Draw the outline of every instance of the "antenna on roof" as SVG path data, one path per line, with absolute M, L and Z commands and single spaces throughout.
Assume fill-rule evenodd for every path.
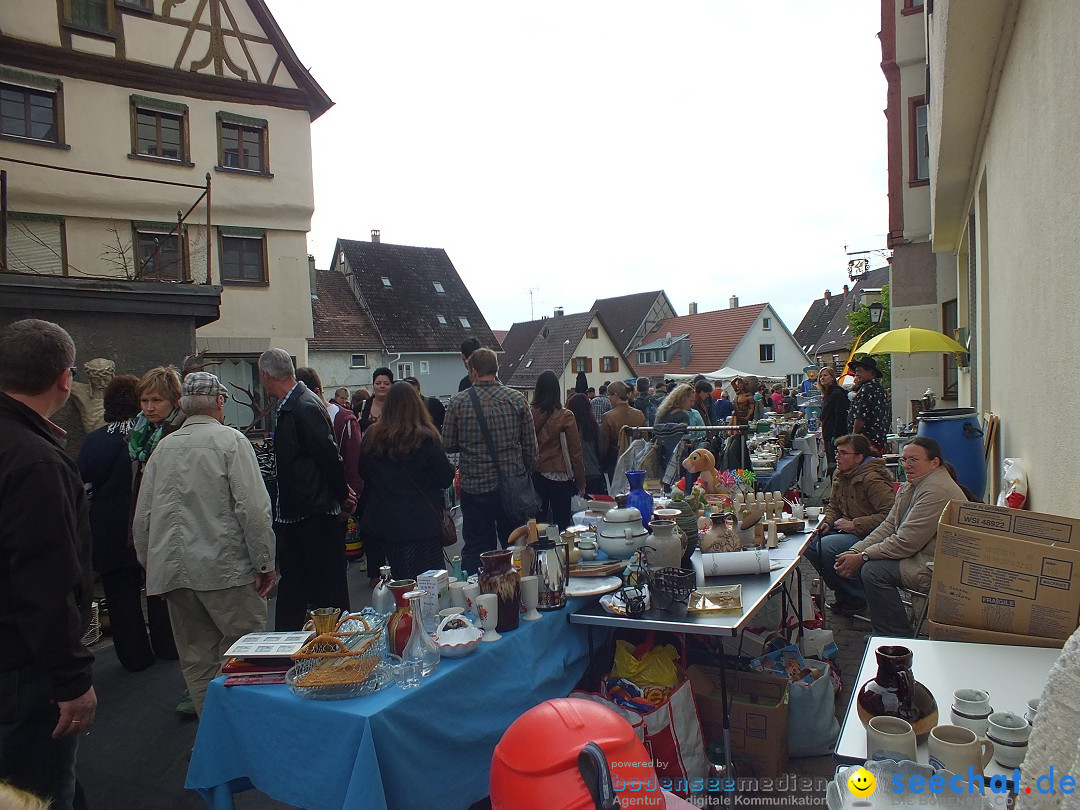
M 534 293 L 539 291 L 540 288 L 531 288 L 527 290 L 530 298 L 530 320 L 535 320 L 534 309 Z

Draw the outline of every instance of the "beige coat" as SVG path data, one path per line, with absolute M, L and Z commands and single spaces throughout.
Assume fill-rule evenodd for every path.
M 905 587 L 925 591 L 930 587 L 931 572 L 927 565 L 934 557 L 938 521 L 945 506 L 951 500 L 967 501 L 963 493 L 944 467 L 939 467 L 914 484 L 906 482 L 900 487 L 893 506 L 885 520 L 868 536 L 852 546 L 853 551 L 866 553 L 869 559 L 895 559 L 900 561 L 901 578 Z
M 536 431 L 538 450 L 538 455 L 535 471 L 541 473 L 565 473 L 571 475 L 579 490 L 585 490 L 585 472 L 581 445 L 575 417 L 569 409 L 559 408 L 549 415 L 545 414 L 533 407 L 532 414 Z M 565 436 L 571 469 L 567 469 L 560 436 Z
M 612 447 L 617 446 L 620 456 L 628 444 L 627 435 L 621 430 L 625 427 L 644 427 L 646 423 L 645 415 L 639 410 L 624 402 L 616 405 L 603 416 L 601 424 L 601 438 L 600 445 L 602 462 L 606 458 Z
M 879 458 L 871 458 L 847 475 L 836 471 L 828 505 L 824 514 L 824 520 L 831 528 L 839 518 L 845 518 L 855 523 L 855 529 L 849 533 L 863 539 L 880 525 L 890 511 L 895 500 L 892 477 L 886 468 L 884 460 Z

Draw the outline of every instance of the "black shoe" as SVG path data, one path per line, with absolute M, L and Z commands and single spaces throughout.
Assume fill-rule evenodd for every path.
M 826 605 L 832 612 L 837 614 L 850 617 L 865 612 L 867 606 L 866 602 L 849 602 L 838 600 Z

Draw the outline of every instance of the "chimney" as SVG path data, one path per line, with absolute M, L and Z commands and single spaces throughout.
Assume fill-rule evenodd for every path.
M 689 315 L 694 315 L 698 314 L 698 306 L 697 302 L 691 302 L 689 305 Z
M 381 241 L 381 233 L 379 229 L 371 229 L 371 242 L 374 244 L 379 244 Z
M 736 295 L 732 295 L 729 299 L 729 308 L 735 309 L 739 307 L 739 300 Z
M 308 257 L 309 283 L 310 287 L 310 295 L 313 297 L 317 296 L 317 282 L 315 258 L 311 253 Z
M 564 314 L 564 309 L 561 307 L 556 307 L 554 310 L 554 317 L 562 317 Z
M 849 289 L 849 285 L 845 284 L 843 286 L 843 294 L 845 298 L 845 300 L 850 291 Z
M 825 289 L 823 297 L 824 297 L 825 306 L 828 307 L 830 303 L 831 296 L 831 292 L 829 289 Z

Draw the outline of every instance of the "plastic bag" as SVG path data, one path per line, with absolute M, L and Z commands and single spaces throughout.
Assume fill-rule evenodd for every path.
M 1028 484 L 1026 470 L 1023 460 L 1018 458 L 1005 458 L 1003 462 L 1003 471 L 1000 491 L 997 502 L 997 506 L 1019 509 L 1023 508 L 1027 500 Z
M 675 663 L 679 657 L 678 651 L 669 644 L 651 648 L 638 659 L 634 654 L 634 646 L 621 638 L 616 643 L 612 676 L 628 680 L 640 686 L 653 685 L 664 687 L 673 687 L 680 681 L 679 674 Z

